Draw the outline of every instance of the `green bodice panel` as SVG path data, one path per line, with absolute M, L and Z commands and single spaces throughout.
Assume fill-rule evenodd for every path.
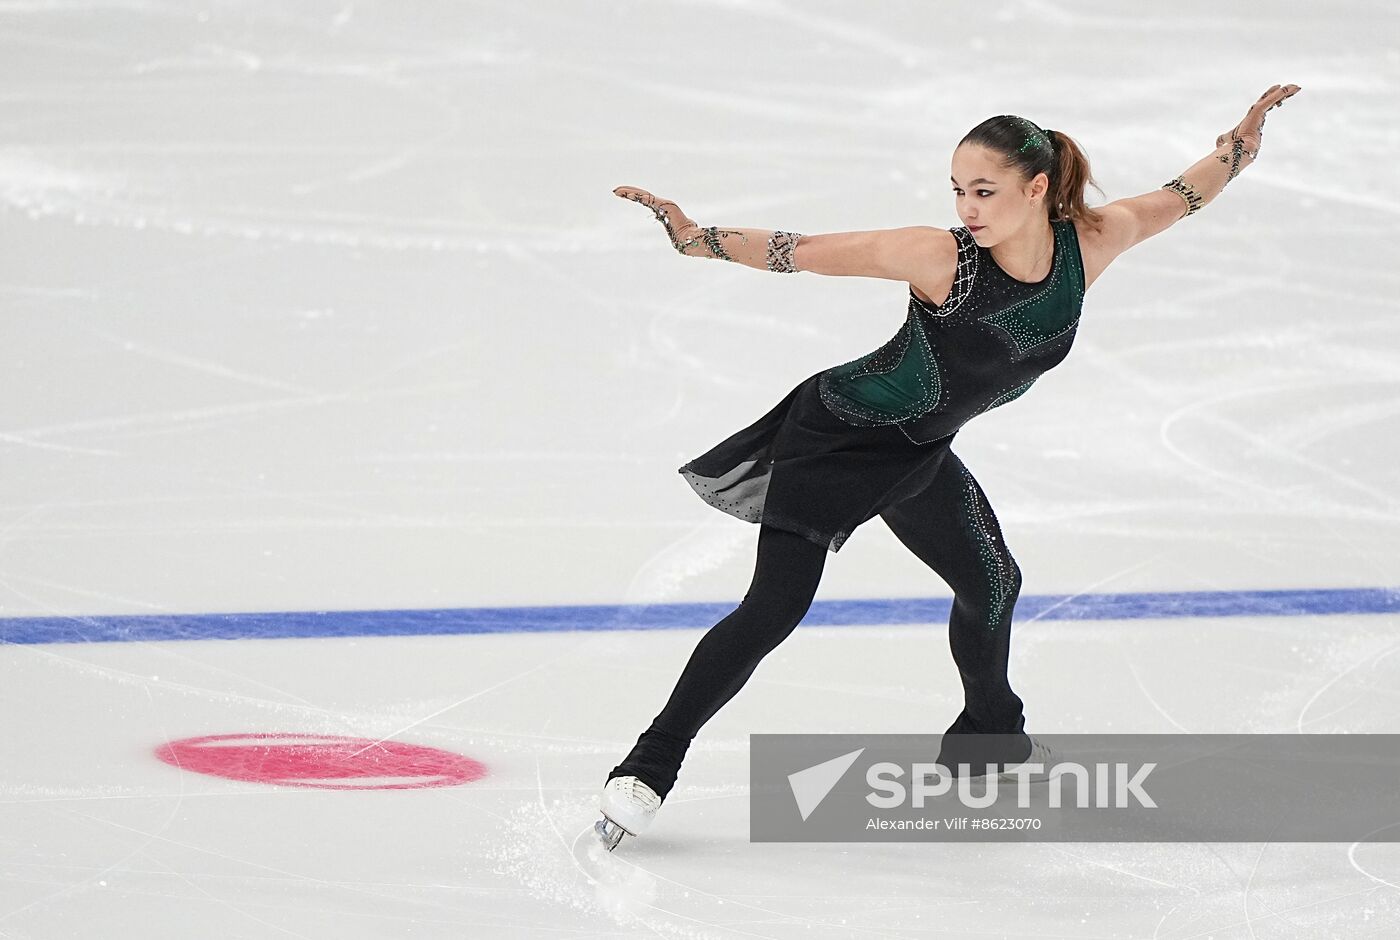
M 819 391 L 828 408 L 845 421 L 862 426 L 894 424 L 914 443 L 928 443 L 953 433 L 971 418 L 1022 396 L 1040 375 L 1064 359 L 1073 343 L 1084 295 L 1084 269 L 1073 221 L 1051 222 L 1056 242 L 1050 274 L 1036 284 L 1019 281 L 1007 275 L 965 227 L 950 230 L 959 241 L 957 276 L 948 298 L 941 306 L 922 301 L 911 292 L 906 320 L 894 337 L 877 350 L 819 374 Z

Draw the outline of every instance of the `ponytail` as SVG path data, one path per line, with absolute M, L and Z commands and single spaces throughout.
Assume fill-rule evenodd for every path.
M 1102 214 L 1086 205 L 1084 196 L 1086 185 L 1092 185 L 1103 194 L 1092 177 L 1088 158 L 1076 142 L 1068 136 L 1057 131 L 1046 129 L 1054 145 L 1057 172 L 1050 174 L 1050 203 L 1057 208 L 1051 218 L 1085 220 L 1098 232 L 1104 222 Z

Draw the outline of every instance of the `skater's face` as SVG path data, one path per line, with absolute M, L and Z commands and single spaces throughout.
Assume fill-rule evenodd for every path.
M 979 245 L 989 248 L 1026 228 L 1043 227 L 1048 217 L 1046 202 L 1048 176 L 1041 172 L 1029 181 L 1022 181 L 1014 167 L 1008 168 L 993 151 L 971 144 L 958 147 L 952 157 L 951 180 L 958 216 L 971 231 Z

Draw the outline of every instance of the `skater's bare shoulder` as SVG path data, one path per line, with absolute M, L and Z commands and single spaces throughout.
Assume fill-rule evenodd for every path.
M 958 243 L 951 231 L 931 226 L 909 226 L 890 229 L 803 235 L 795 250 L 794 263 L 799 270 L 834 276 L 861 276 L 933 286 L 941 281 L 945 274 L 950 287 L 957 263 Z

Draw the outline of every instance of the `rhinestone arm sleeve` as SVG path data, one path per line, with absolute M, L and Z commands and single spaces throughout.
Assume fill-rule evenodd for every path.
M 697 226 L 678 233 L 676 248 L 680 253 L 696 257 L 706 257 L 735 262 L 752 267 L 779 273 L 794 273 L 798 271 L 794 261 L 795 251 L 802 234 L 778 230 L 708 227 Z
M 631 192 L 626 197 L 647 206 L 666 229 L 667 235 L 678 252 L 686 255 L 732 261 L 752 267 L 780 273 L 796 273 L 799 269 L 795 263 L 795 251 L 802 234 L 779 230 L 708 227 L 701 227 L 679 210 L 675 203 L 668 200 L 658 202 L 648 194 Z
M 1160 187 L 1176 192 L 1184 201 L 1186 210 L 1182 218 L 1189 216 L 1216 198 L 1228 183 L 1245 167 L 1253 163 L 1253 155 L 1246 150 L 1240 140 L 1227 142 L 1194 164 L 1179 176 Z

